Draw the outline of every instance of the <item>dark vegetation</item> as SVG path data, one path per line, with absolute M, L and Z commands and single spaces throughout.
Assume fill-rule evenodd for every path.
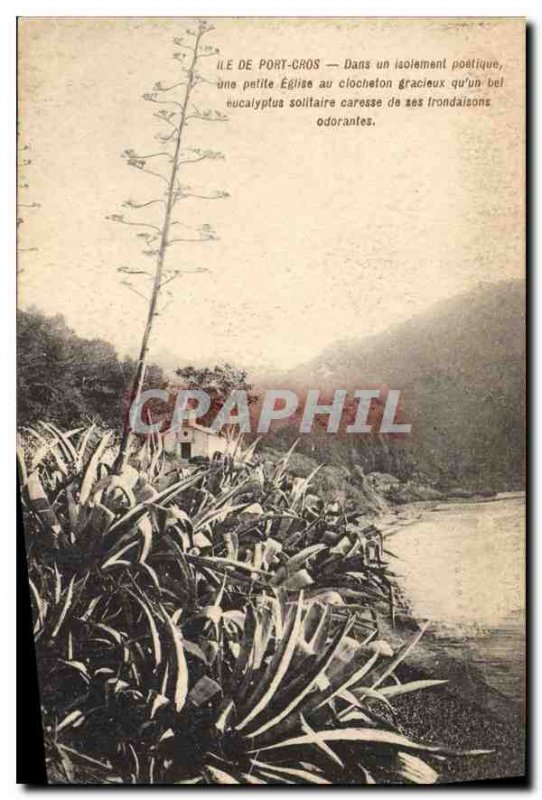
M 406 736 L 394 706 L 396 699 L 415 692 L 439 691 L 439 678 L 401 681 L 398 670 L 424 631 L 413 621 L 393 649 L 383 635 L 400 608 L 377 530 L 368 530 L 355 513 L 346 517 L 315 494 L 310 479 L 295 478 L 288 472 L 289 453 L 274 464 L 261 460 L 249 447 L 235 465 L 230 459 L 183 472 L 166 461 L 159 439 L 145 441 L 119 475 L 112 470 L 119 452 L 110 433 L 99 434 L 93 426 L 65 433 L 48 423 L 27 430 L 19 455 L 23 508 L 49 778 L 60 783 L 133 783 L 308 784 L 434 783 L 447 749 L 417 742 Z
M 44 418 L 66 429 L 93 422 L 109 427 L 120 428 L 128 407 L 130 382 L 136 365 L 132 359 L 120 358 L 111 344 L 101 339 L 85 339 L 78 336 L 67 326 L 62 315 L 48 317 L 36 309 L 17 311 L 17 344 L 18 382 L 17 405 L 19 425 L 31 425 Z M 148 373 L 146 386 L 164 386 L 165 379 L 161 369 L 153 364 Z

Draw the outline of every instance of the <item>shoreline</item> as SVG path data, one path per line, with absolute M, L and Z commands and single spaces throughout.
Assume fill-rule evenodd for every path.
M 380 530 L 384 540 L 419 520 L 425 512 L 437 512 L 446 511 L 449 506 L 474 505 L 480 505 L 526 498 L 526 491 L 519 491 L 498 493 L 492 497 L 485 497 L 478 495 L 468 498 L 450 497 L 432 500 L 418 500 L 403 504 L 394 505 L 390 503 L 390 510 L 382 513 L 376 517 L 374 523 Z
M 450 681 L 443 686 L 423 692 L 423 702 L 412 696 L 404 696 L 397 705 L 401 727 L 415 740 L 447 746 L 454 750 L 489 749 L 494 752 L 486 755 L 454 757 L 442 765 L 440 783 L 475 780 L 519 777 L 525 774 L 525 708 L 524 687 L 516 693 L 506 690 L 484 673 L 484 665 L 493 659 L 480 653 L 480 645 L 487 646 L 481 633 L 447 630 L 445 623 L 433 622 L 411 653 L 407 663 L 400 667 L 406 680 L 434 678 Z M 450 500 L 420 501 L 400 507 L 394 517 L 383 514 L 384 525 L 377 520 L 376 525 L 382 529 L 385 553 L 395 561 L 401 558 L 385 548 L 392 536 L 423 520 L 430 513 L 471 507 L 492 502 L 524 500 L 525 492 L 514 492 L 481 499 L 450 498 Z M 414 631 L 413 624 L 418 619 L 409 610 L 409 596 L 404 594 L 405 608 L 397 614 L 396 629 L 388 628 L 382 633 L 393 646 L 400 647 L 407 633 Z M 508 669 L 506 660 L 502 660 L 502 669 Z M 492 631 L 484 634 L 491 639 Z

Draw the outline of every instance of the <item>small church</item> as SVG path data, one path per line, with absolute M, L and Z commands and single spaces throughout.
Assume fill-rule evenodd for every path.
M 163 445 L 166 453 L 185 461 L 195 457 L 207 457 L 211 460 L 216 453 L 227 454 L 231 450 L 232 444 L 226 437 L 211 429 L 197 423 L 191 419 L 187 419 L 179 429 L 167 431 L 163 436 Z

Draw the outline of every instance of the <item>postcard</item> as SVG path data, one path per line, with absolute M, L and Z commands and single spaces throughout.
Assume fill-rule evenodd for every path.
M 27 573 L 47 780 L 50 784 L 239 785 L 409 785 L 524 778 L 526 769 L 525 348 L 526 24 L 524 18 L 21 17 L 18 24 L 18 425 L 20 502 L 25 546 L 21 555 Z

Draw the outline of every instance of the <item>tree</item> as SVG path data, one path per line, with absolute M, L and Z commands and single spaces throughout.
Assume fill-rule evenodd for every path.
M 205 391 L 210 398 L 210 409 L 202 419 L 203 424 L 210 425 L 233 390 L 242 390 L 246 392 L 248 405 L 253 405 L 257 399 L 253 385 L 247 382 L 247 372 L 228 363 L 216 365 L 212 368 L 205 367 L 199 368 L 192 366 L 186 366 L 175 371 L 176 376 L 181 379 L 179 389 L 197 389 Z
M 125 201 L 124 206 L 131 211 L 158 211 L 158 219 L 153 222 L 129 218 L 122 214 L 115 214 L 108 217 L 111 221 L 138 228 L 137 236 L 145 242 L 143 253 L 154 261 L 154 267 L 151 271 L 122 266 L 118 268 L 126 285 L 139 294 L 132 283 L 132 279 L 139 276 L 150 278 L 152 283 L 148 305 L 148 310 L 133 382 L 132 402 L 138 404 L 143 389 L 148 362 L 149 346 L 155 320 L 159 312 L 159 303 L 164 287 L 183 274 L 204 271 L 200 268 L 193 270 L 166 267 L 166 262 L 170 248 L 184 242 L 204 242 L 217 239 L 210 225 L 204 224 L 196 228 L 190 227 L 175 216 L 179 201 L 193 197 L 212 200 L 226 197 L 227 193 L 220 191 L 208 193 L 193 191 L 191 187 L 181 183 L 179 179 L 183 166 L 210 159 L 224 158 L 221 153 L 185 145 L 186 130 L 190 121 L 219 122 L 226 120 L 225 115 L 210 109 L 201 110 L 193 104 L 192 95 L 198 85 L 210 82 L 197 70 L 200 59 L 219 54 L 216 48 L 202 44 L 203 37 L 213 29 L 206 21 L 200 21 L 196 30 L 186 30 L 186 38 L 174 38 L 174 43 L 179 49 L 172 55 L 179 63 L 180 79 L 169 85 L 155 83 L 152 92 L 142 95 L 146 101 L 162 107 L 154 114 L 167 129 L 156 136 L 160 144 L 159 151 L 140 156 L 133 150 L 126 150 L 123 155 L 128 165 L 158 179 L 164 186 L 163 194 L 145 202 Z M 134 435 L 127 419 L 124 429 L 115 470 L 121 472 L 128 459 Z M 188 233 L 171 233 L 175 225 Z
M 120 430 L 126 410 L 124 402 L 128 383 L 135 367 L 133 359 L 120 360 L 112 344 L 100 339 L 85 339 L 78 336 L 68 327 L 60 314 L 50 318 L 35 309 L 17 312 L 18 388 L 17 409 L 19 425 L 32 425 L 43 419 L 69 429 L 77 427 L 86 421 L 92 421 Z M 157 366 L 151 364 L 147 371 L 146 386 L 163 387 L 166 379 Z

